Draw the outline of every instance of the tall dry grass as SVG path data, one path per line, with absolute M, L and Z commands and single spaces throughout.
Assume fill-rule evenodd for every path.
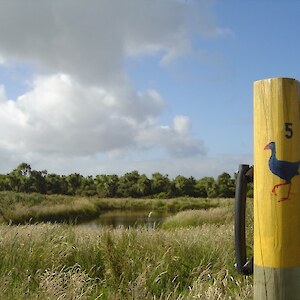
M 232 212 L 230 207 L 216 207 L 218 208 L 213 208 L 206 210 L 189 210 L 180 212 L 175 215 L 169 217 L 163 222 L 162 227 L 164 229 L 168 229 L 185 228 L 199 226 L 206 224 L 227 224 L 232 221 Z
M 96 229 L 77 227 L 66 225 L 40 224 L 36 225 L 14 226 L 0 225 L 0 299 L 114 299 L 250 299 L 252 295 L 252 279 L 243 277 L 237 274 L 234 268 L 234 257 L 232 236 L 233 232 L 232 224 L 206 224 L 192 228 L 168 230 L 124 229 Z
M 252 277 L 245 277 L 238 275 L 234 267 L 233 222 L 233 201 L 216 199 L 209 203 L 218 207 L 211 209 L 181 212 L 166 221 L 165 229 L 148 230 L 144 228 L 126 229 L 89 228 L 60 224 L 43 223 L 34 225 L 0 225 L 0 298 L 4 300 L 41 299 L 175 299 L 252 299 Z M 52 197 L 53 203 L 47 207 L 50 198 L 42 196 L 30 197 L 15 194 L 2 196 L 0 207 L 2 213 L 7 203 L 8 207 L 6 212 L 14 213 L 12 208 L 20 206 L 19 211 L 27 207 L 34 211 L 36 207 L 43 208 L 45 213 L 55 207 L 59 211 L 60 206 L 74 207 L 78 213 L 85 204 L 88 208 L 91 203 L 77 199 Z M 166 207 L 170 205 L 181 207 L 195 204 L 193 199 L 171 199 L 153 204 L 149 199 L 133 202 L 116 199 L 110 200 L 109 205 L 119 208 L 125 206 L 140 207 L 145 204 Z M 247 205 L 248 249 L 251 254 L 253 214 L 251 200 Z M 106 200 L 95 199 L 92 205 L 99 208 Z M 206 199 L 198 200 L 198 204 L 206 205 Z M 37 213 L 44 212 L 40 209 Z

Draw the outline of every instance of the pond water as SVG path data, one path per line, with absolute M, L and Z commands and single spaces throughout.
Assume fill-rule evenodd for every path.
M 100 227 L 98 226 L 110 226 L 114 228 L 118 228 L 122 227 L 126 228 L 131 227 L 136 227 L 143 226 L 149 228 L 147 229 L 152 229 L 158 227 L 162 223 L 164 219 L 173 214 L 168 212 L 157 212 L 141 211 L 118 210 L 109 211 L 101 214 L 96 218 L 80 223 L 76 226 Z

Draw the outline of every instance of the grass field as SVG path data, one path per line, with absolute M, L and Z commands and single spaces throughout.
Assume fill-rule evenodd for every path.
M 0 225 L 0 289 L 1 299 L 159 299 L 252 299 L 252 277 L 245 277 L 238 275 L 234 268 L 234 256 L 232 210 L 232 201 L 214 200 L 218 207 L 205 210 L 191 210 L 179 213 L 167 219 L 163 228 L 149 231 L 145 228 L 130 229 L 84 228 L 64 224 L 8 225 Z M 252 236 L 251 201 L 248 203 L 248 236 Z M 250 246 L 253 241 L 249 238 Z

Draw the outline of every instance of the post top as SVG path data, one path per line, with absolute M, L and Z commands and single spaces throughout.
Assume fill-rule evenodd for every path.
M 272 78 L 268 78 L 254 81 L 254 84 L 260 82 L 268 82 L 270 83 L 272 81 L 299 81 L 294 78 L 282 77 L 274 77 Z

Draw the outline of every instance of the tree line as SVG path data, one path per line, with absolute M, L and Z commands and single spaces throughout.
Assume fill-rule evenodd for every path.
M 198 197 L 211 198 L 222 197 L 227 198 L 234 197 L 236 179 L 231 177 L 228 173 L 224 172 L 215 179 L 212 177 L 205 177 L 197 180 L 193 177 L 186 177 L 179 175 L 172 179 L 165 175 L 158 173 L 153 173 L 150 179 L 145 174 L 141 174 L 136 170 L 126 173 L 122 176 L 114 175 L 103 175 L 89 176 L 85 177 L 77 173 L 66 175 L 49 174 L 46 170 L 41 171 L 33 170 L 28 163 L 22 163 L 8 174 L 0 174 L 0 190 L 29 193 L 54 194 L 77 196 L 93 196 L 119 198 L 127 197 L 140 198 L 146 197 L 167 198 L 186 196 L 189 197 Z M 253 197 L 253 188 L 249 184 L 248 193 L 248 197 Z

